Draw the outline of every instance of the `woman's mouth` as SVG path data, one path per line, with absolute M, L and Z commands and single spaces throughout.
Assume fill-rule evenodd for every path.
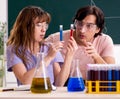
M 40 35 L 40 38 L 44 38 L 44 35 Z

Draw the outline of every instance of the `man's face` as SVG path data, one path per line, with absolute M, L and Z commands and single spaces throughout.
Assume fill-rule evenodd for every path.
M 96 22 L 96 17 L 93 15 L 89 15 L 85 17 L 82 21 L 76 20 L 75 21 L 76 33 L 76 37 L 75 35 L 77 42 L 90 42 L 94 39 L 94 35 L 99 32 L 100 29 L 97 27 Z

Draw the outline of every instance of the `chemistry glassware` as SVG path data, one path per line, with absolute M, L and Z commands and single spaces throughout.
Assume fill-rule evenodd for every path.
M 67 87 L 67 90 L 70 92 L 83 91 L 85 88 L 84 82 L 81 74 L 80 70 L 79 66 L 80 68 L 79 60 L 77 59 L 75 60 L 73 60 L 71 71 L 70 76 Z
M 52 88 L 51 84 L 50 79 L 47 74 L 47 70 L 44 62 L 44 54 L 45 53 L 41 52 L 37 54 L 37 61 L 35 73 L 32 81 L 31 88 L 30 87 L 31 92 L 36 93 L 48 93 L 52 91 Z

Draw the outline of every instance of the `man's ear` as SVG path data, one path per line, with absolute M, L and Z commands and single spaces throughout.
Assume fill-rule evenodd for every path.
M 100 30 L 100 28 L 97 28 L 95 32 L 97 34 Z

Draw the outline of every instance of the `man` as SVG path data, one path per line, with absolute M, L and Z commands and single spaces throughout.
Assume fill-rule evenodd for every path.
M 73 32 L 73 37 L 75 40 L 78 46 L 78 49 L 74 55 L 74 59 L 79 59 L 80 61 L 80 69 L 82 73 L 82 74 L 84 81 L 87 77 L 86 76 L 87 67 L 87 64 L 113 64 L 115 63 L 114 54 L 114 47 L 113 42 L 110 36 L 106 35 L 107 34 L 102 33 L 102 31 L 104 27 L 104 15 L 100 8 L 99 8 L 95 6 L 87 6 L 82 8 L 81 8 L 77 11 L 73 20 L 74 26 L 75 26 L 75 30 Z M 66 48 L 68 40 L 70 37 L 70 30 L 65 30 L 67 31 L 63 31 L 64 49 L 61 50 L 63 56 L 64 56 L 66 52 Z M 51 34 L 47 39 L 46 37 L 46 41 L 50 42 L 54 42 L 59 41 L 59 32 L 57 33 Z

